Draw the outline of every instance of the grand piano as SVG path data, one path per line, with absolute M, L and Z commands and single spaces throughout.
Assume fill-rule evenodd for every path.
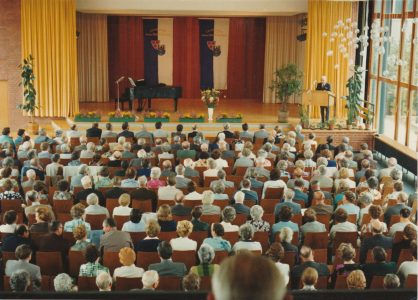
M 135 98 L 138 99 L 138 106 L 137 111 L 142 111 L 145 107 L 145 102 L 148 101 L 148 109 L 152 108 L 151 107 L 151 100 L 154 98 L 172 98 L 174 101 L 174 110 L 177 111 L 178 98 L 182 97 L 182 87 L 167 86 L 162 84 L 150 86 L 151 85 L 146 85 L 144 81 L 136 81 L 136 86 L 134 87 L 126 88 L 126 89 L 122 97 L 123 100 L 129 100 L 130 109 L 132 109 L 131 104 Z

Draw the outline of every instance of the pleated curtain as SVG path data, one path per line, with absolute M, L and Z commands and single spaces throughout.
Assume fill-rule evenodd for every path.
M 77 30 L 79 35 L 77 39 L 78 77 L 78 93 L 80 102 L 105 102 L 109 100 L 108 60 L 108 48 L 107 15 L 87 14 L 77 13 Z
M 77 67 L 76 26 L 76 0 L 22 0 L 21 4 L 22 56 L 27 57 L 30 53 L 35 58 L 34 64 L 35 86 L 37 93 L 37 98 L 39 106 L 35 113 L 36 116 L 45 117 L 62 117 L 73 116 L 78 110 Z

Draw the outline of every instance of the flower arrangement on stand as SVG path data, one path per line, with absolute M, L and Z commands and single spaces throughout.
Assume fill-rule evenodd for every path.
M 242 119 L 243 117 L 241 113 L 229 114 L 225 113 L 221 113 L 221 114 L 217 116 L 216 121 L 218 123 L 242 123 Z
M 144 114 L 144 122 L 159 122 L 157 121 L 164 122 L 169 122 L 170 120 L 170 114 L 167 112 L 148 112 Z
M 183 113 L 185 114 L 180 114 L 179 118 L 179 122 L 188 123 L 200 123 L 204 122 L 205 118 L 203 113 L 195 114 L 197 113 Z
M 134 122 L 135 120 L 135 115 L 130 112 L 125 112 L 117 110 L 118 111 L 108 113 L 109 118 L 109 122 Z
M 208 121 L 212 121 L 213 119 L 213 115 L 214 109 L 219 102 L 220 91 L 213 88 L 214 89 L 209 89 L 201 90 L 201 99 L 206 105 L 208 109 Z
M 101 118 L 101 116 L 95 112 L 88 112 L 86 113 L 79 113 L 75 115 L 74 121 L 77 122 L 100 122 Z

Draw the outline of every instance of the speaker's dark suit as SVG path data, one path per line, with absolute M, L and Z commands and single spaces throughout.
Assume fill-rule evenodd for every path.
M 324 124 L 325 120 L 329 120 L 329 110 L 327 106 L 321 106 L 320 108 L 321 116 L 321 120 Z M 331 87 L 329 83 L 321 84 L 323 83 L 318 83 L 316 89 L 316 90 L 320 90 L 331 91 Z M 325 119 L 325 115 L 326 113 L 326 117 Z
M 87 129 L 86 132 L 86 137 L 96 137 L 100 139 L 101 138 L 102 130 L 102 129 L 94 127 Z

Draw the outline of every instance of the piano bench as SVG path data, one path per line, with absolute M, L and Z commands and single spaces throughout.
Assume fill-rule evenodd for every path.
M 131 100 L 128 98 L 119 98 L 119 101 L 121 105 L 121 110 L 124 110 L 124 103 L 127 102 L 128 102 L 130 112 L 131 110 L 132 112 L 132 100 Z M 117 108 L 118 99 L 116 98 L 114 99 L 115 103 L 115 111 Z

